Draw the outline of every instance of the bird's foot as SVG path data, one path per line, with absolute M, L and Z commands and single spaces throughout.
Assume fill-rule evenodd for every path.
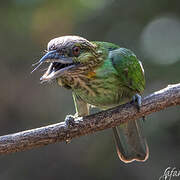
M 71 115 L 67 115 L 65 119 L 65 126 L 68 128 L 73 127 L 75 123 L 74 118 L 75 120 L 75 116 Z
M 65 124 L 66 128 L 69 128 L 74 126 L 75 122 L 74 119 L 76 118 L 72 115 L 67 115 L 65 119 Z M 70 138 L 68 133 L 67 132 L 66 139 L 66 144 L 69 144 L 71 142 L 71 138 Z
M 132 99 L 132 103 L 135 104 L 138 110 L 139 112 L 140 110 L 140 109 L 142 102 L 142 98 L 139 94 L 135 94 Z
M 138 110 L 139 112 L 141 107 L 142 102 L 142 98 L 139 94 L 135 94 L 132 99 L 132 103 L 135 104 Z M 145 123 L 145 116 L 143 116 L 142 119 Z

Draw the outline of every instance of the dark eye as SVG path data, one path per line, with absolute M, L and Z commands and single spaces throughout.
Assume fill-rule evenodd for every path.
M 76 46 L 77 47 L 73 47 L 73 54 L 74 56 L 78 56 L 80 53 L 80 47 Z

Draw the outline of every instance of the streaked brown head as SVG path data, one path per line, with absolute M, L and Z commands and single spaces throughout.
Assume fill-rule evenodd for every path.
M 96 51 L 96 45 L 93 43 L 84 38 L 77 36 L 63 36 L 51 40 L 48 44 L 47 49 L 47 53 L 42 57 L 38 63 L 38 66 L 32 71 L 35 71 L 42 63 L 46 62 L 50 63 L 50 64 L 47 70 L 41 78 L 40 80 L 43 82 L 49 81 L 55 79 L 60 78 L 71 73 L 71 75 L 76 72 L 80 73 L 80 71 L 89 65 L 92 65 L 98 55 Z

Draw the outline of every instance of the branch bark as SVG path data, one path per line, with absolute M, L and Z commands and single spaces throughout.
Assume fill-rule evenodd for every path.
M 99 113 L 87 116 L 78 118 L 75 119 L 75 124 L 71 127 L 66 127 L 64 122 L 59 123 L 43 127 L 3 136 L 0 136 L 0 154 L 5 154 L 22 151 L 62 141 L 68 141 L 73 138 L 93 133 L 97 131 L 103 130 L 109 128 L 128 122 L 128 121 L 137 119 L 141 117 L 146 116 L 154 112 L 156 112 L 172 106 L 180 105 L 180 84 L 170 85 L 166 88 L 156 92 L 147 96 L 142 99 L 142 106 L 139 112 L 133 104 L 129 103 L 110 109 L 106 111 L 99 112 Z

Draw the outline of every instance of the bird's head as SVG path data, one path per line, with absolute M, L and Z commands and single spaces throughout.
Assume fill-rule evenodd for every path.
M 101 58 L 98 58 L 103 54 L 98 49 L 97 43 L 93 43 L 81 37 L 77 36 L 61 36 L 63 37 L 56 38 L 51 40 L 48 44 L 47 49 L 47 53 L 42 57 L 38 63 L 39 64 L 33 71 L 37 69 L 42 63 L 46 62 L 50 63 L 50 64 L 47 70 L 41 78 L 40 80 L 43 82 L 48 81 L 55 79 L 63 78 L 66 76 L 70 76 L 74 73 L 79 74 L 88 70 L 92 70 L 93 66 L 97 65 Z

